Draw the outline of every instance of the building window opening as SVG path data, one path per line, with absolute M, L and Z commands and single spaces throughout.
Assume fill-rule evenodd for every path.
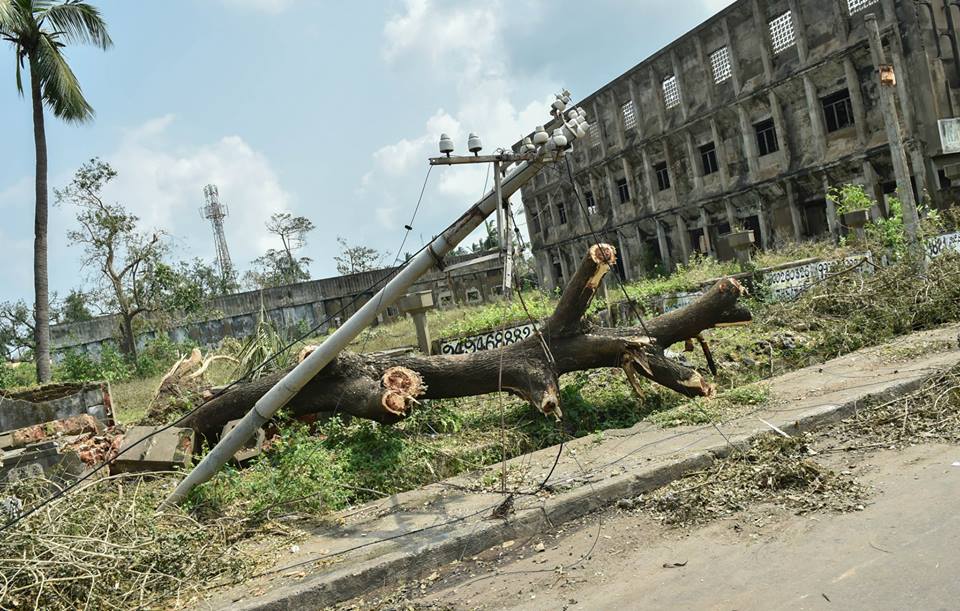
M 676 75 L 672 75 L 663 80 L 662 85 L 665 105 L 667 109 L 674 108 L 680 104 L 680 95 L 678 82 Z
M 562 266 L 559 258 L 555 256 L 552 260 L 552 264 L 554 277 L 557 285 L 563 285 L 563 277 Z
M 559 201 L 556 205 L 558 216 L 558 220 L 560 225 L 567 224 L 567 217 L 564 203 Z
M 844 89 L 821 99 L 827 131 L 834 132 L 854 124 L 854 119 L 850 95 L 848 89 Z
M 729 47 L 724 46 L 710 54 L 710 59 L 714 80 L 716 84 L 721 83 L 732 77 L 732 65 L 730 56 Z
M 756 137 L 759 156 L 763 156 L 771 154 L 778 151 L 779 149 L 775 125 L 772 119 L 755 124 Z
M 628 130 L 633 128 L 637 125 L 635 108 L 632 100 L 629 100 L 621 105 L 621 111 L 625 129 Z
M 664 191 L 670 189 L 670 177 L 666 162 L 661 162 L 655 166 L 656 178 L 659 191 Z
M 466 298 L 467 302 L 472 304 L 482 302 L 482 297 L 481 292 L 476 288 L 471 288 L 466 291 Z
M 598 210 L 596 202 L 594 195 L 592 191 L 587 191 L 584 195 L 585 202 L 588 214 L 596 214 Z
M 617 190 L 620 203 L 626 203 L 630 201 L 630 196 L 629 187 L 626 179 L 619 179 L 616 183 Z
M 589 125 L 588 133 L 591 142 L 591 146 L 599 146 L 601 142 L 601 131 L 599 121 L 595 121 Z
M 783 51 L 795 44 L 795 32 L 792 12 L 788 10 L 784 13 L 772 19 L 769 23 L 770 34 L 772 49 L 775 54 Z
M 716 151 L 716 147 L 714 142 L 710 142 L 699 147 L 703 171 L 704 176 L 715 173 L 719 170 L 719 166 Z
M 847 0 L 848 10 L 849 14 L 852 15 L 872 5 L 877 3 L 878 0 Z

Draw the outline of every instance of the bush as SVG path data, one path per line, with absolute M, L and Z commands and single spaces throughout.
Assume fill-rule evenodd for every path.
M 36 384 L 35 368 L 32 363 L 27 362 L 13 363 L 8 363 L 0 361 L 0 389 L 6 389 L 30 386 Z
M 137 377 L 150 377 L 160 375 L 167 372 L 176 361 L 195 347 L 194 343 L 190 341 L 176 343 L 165 334 L 160 334 L 159 336 L 147 342 L 138 355 L 135 368 Z
M 107 344 L 102 347 L 98 360 L 88 354 L 77 350 L 68 350 L 63 353 L 63 358 L 54 368 L 54 380 L 61 382 L 81 382 L 101 380 L 106 380 L 112 382 L 129 379 L 133 374 L 133 369 L 123 355 L 111 345 Z

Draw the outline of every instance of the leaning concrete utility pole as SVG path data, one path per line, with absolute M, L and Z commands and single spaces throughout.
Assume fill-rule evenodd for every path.
M 164 502 L 165 506 L 180 505 L 194 487 L 212 478 L 262 425 L 266 423 L 327 365 L 384 310 L 406 294 L 407 290 L 424 274 L 436 266 L 442 266 L 442 259 L 487 218 L 501 206 L 501 200 L 495 191 L 491 191 L 403 266 L 396 276 L 308 356 L 259 399 L 240 421 L 180 483 Z M 525 145 L 519 154 L 504 153 L 485 161 L 517 163 L 516 167 L 502 180 L 501 195 L 508 197 L 536 175 L 545 164 L 562 158 L 568 143 L 586 134 L 586 113 L 580 108 L 569 111 L 568 120 L 562 114 L 571 97 L 566 90 L 553 104 L 552 111 L 558 127 L 550 138 L 540 126 L 534 137 L 538 144 Z M 458 163 L 457 158 L 448 158 L 453 148 L 450 139 L 444 135 L 439 145 L 450 165 Z M 472 136 L 470 148 L 475 160 L 480 149 L 479 138 Z
M 865 20 L 871 54 L 879 81 L 880 106 L 884 121 L 897 185 L 898 196 L 903 206 L 903 212 L 905 229 L 910 242 L 916 242 L 919 220 L 916 201 L 913 190 L 895 99 L 896 76 L 892 65 L 888 64 L 881 40 L 876 14 L 871 12 L 865 16 Z

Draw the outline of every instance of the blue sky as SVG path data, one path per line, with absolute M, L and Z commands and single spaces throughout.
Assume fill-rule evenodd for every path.
M 94 122 L 76 127 L 47 119 L 51 190 L 63 186 L 81 163 L 96 155 L 113 164 L 120 174 L 106 195 L 138 213 L 145 229 L 162 228 L 171 235 L 174 257 L 213 259 L 211 227 L 199 216 L 203 185 L 215 182 L 232 215 L 224 223 L 233 261 L 241 270 L 275 243 L 262 226 L 272 212 L 288 211 L 311 218 L 317 225 L 301 255 L 313 257 L 313 277 L 335 275 L 336 236 L 396 254 L 440 132 L 447 131 L 462 149 L 469 131 L 479 132 L 488 150 L 509 144 L 544 120 L 551 95 L 564 86 L 578 99 L 593 91 L 729 3 L 725 0 L 599 0 L 576 3 L 560 0 L 327 2 L 300 0 L 98 0 L 116 45 L 107 52 L 77 46 L 66 53 L 98 115 Z M 0 300 L 32 297 L 33 145 L 29 99 L 20 98 L 14 88 L 12 46 L 0 46 L 0 110 L 0 249 L 6 262 L 0 269 Z M 415 250 L 481 195 L 485 171 L 475 167 L 434 170 L 407 251 Z M 68 247 L 66 234 L 75 216 L 68 206 L 53 206 L 50 231 L 50 288 L 62 294 L 88 283 L 91 271 L 80 268 L 78 247 Z

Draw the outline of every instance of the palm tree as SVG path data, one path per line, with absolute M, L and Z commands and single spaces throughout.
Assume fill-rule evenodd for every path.
M 22 70 L 29 67 L 36 154 L 36 190 L 34 268 L 35 292 L 35 353 L 38 382 L 50 381 L 48 276 L 47 269 L 47 224 L 48 210 L 47 155 L 43 108 L 44 102 L 56 117 L 69 122 L 81 123 L 93 119 L 93 109 L 83 96 L 79 83 L 62 52 L 67 43 L 92 44 L 106 50 L 112 43 L 98 8 L 77 0 L 66 0 L 56 3 L 51 0 L 0 0 L 0 37 L 13 44 L 16 57 L 16 88 L 23 95 Z

